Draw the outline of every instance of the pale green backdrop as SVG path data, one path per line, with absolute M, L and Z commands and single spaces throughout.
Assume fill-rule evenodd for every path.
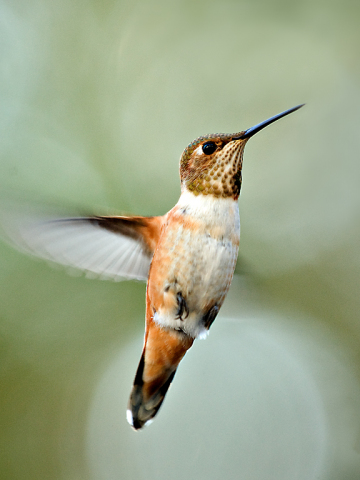
M 125 421 L 126 402 L 142 347 L 145 285 L 133 282 L 110 283 L 73 277 L 0 244 L 0 478 L 6 480 L 227 479 L 250 480 L 356 480 L 360 479 L 360 287 L 360 180 L 360 5 L 350 0 L 288 2 L 279 0 L 218 1 L 0 0 L 0 196 L 9 194 L 63 207 L 70 213 L 78 209 L 99 213 L 163 214 L 175 204 L 179 195 L 178 159 L 184 147 L 197 136 L 208 133 L 239 131 L 304 101 L 307 106 L 259 133 L 246 147 L 240 205 L 242 229 L 238 272 L 224 306 L 207 341 L 198 341 L 183 361 L 158 417 L 144 432 L 134 433 Z

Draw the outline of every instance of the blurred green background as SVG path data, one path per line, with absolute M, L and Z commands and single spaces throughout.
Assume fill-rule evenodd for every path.
M 360 476 L 360 307 L 359 280 L 360 196 L 359 137 L 360 111 L 360 3 L 349 0 L 287 2 L 282 0 L 209 1 L 0 0 L 0 191 L 68 208 L 70 213 L 78 208 L 98 213 L 163 214 L 175 204 L 179 195 L 178 158 L 188 143 L 201 134 L 243 130 L 283 110 L 306 101 L 306 107 L 259 133 L 246 147 L 240 205 L 242 232 L 237 273 L 228 297 L 207 341 L 198 341 L 183 361 L 157 420 L 143 432 L 134 433 L 125 421 L 126 403 L 142 348 L 145 285 L 134 282 L 113 283 L 74 277 L 18 253 L 5 244 L 0 244 L 0 479 L 112 480 L 119 479 L 359 480 Z

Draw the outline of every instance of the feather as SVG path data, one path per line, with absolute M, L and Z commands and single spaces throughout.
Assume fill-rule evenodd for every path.
M 88 277 L 93 278 L 118 280 L 127 279 L 147 280 L 150 265 L 156 244 L 159 238 L 163 217 L 120 217 L 100 216 L 67 218 L 63 217 L 57 218 L 51 215 L 42 215 L 37 212 L 24 210 L 20 212 L 11 208 L 0 212 L 0 221 L 4 236 L 7 241 L 18 249 L 29 254 L 85 272 Z

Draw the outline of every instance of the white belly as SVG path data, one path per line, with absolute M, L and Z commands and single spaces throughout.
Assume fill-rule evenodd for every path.
M 217 199 L 207 196 L 197 196 L 187 193 L 181 196 L 177 206 L 179 215 L 183 215 L 184 221 L 175 228 L 167 233 L 161 248 L 169 253 L 170 262 L 164 267 L 164 273 L 160 287 L 164 292 L 164 308 L 159 308 L 154 317 L 155 321 L 164 326 L 172 328 L 180 328 L 186 333 L 194 337 L 204 336 L 207 332 L 202 321 L 203 317 L 211 306 L 216 305 L 220 308 L 229 289 L 237 259 L 240 229 L 238 207 L 237 202 L 231 199 Z M 176 296 L 179 291 L 184 298 L 189 311 L 187 316 L 181 319 L 176 318 L 177 308 Z M 188 218 L 200 226 L 196 229 L 189 228 Z M 167 306 L 173 305 L 172 309 Z

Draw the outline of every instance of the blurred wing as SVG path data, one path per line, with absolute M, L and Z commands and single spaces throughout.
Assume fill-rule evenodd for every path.
M 33 255 L 86 272 L 87 276 L 105 279 L 121 280 L 125 278 L 143 280 L 147 280 L 149 268 L 155 248 L 159 238 L 163 217 L 103 217 L 99 216 L 79 218 L 46 218 L 35 215 L 17 214 L 6 214 L 2 211 L 1 218 L 2 227 L 8 240 L 19 249 Z

